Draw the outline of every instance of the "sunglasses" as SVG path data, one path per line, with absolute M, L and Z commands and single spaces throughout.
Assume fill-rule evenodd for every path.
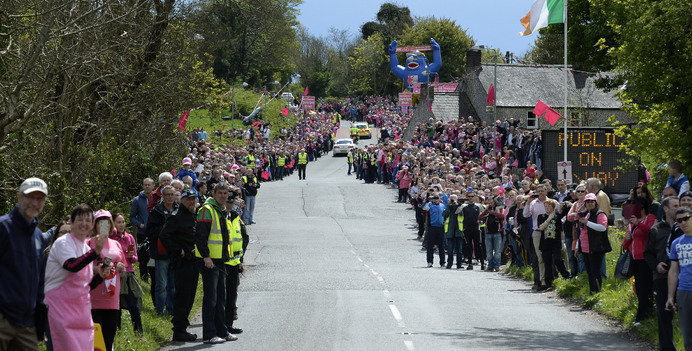
M 684 217 L 678 218 L 676 218 L 676 222 L 679 223 L 685 222 L 689 220 L 692 216 L 689 215 Z
M 576 190 L 577 193 L 584 193 L 587 191 L 583 190 Z

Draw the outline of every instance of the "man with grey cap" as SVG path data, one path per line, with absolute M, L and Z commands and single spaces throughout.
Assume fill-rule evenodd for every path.
M 43 210 L 48 192 L 46 183 L 38 178 L 28 178 L 20 186 L 17 196 L 18 203 L 9 213 L 0 217 L 0 266 L 4 268 L 0 270 L 0 337 L 0 350 L 38 350 L 38 344 L 35 329 L 35 309 L 37 305 L 43 298 L 43 290 L 44 278 L 42 272 L 43 252 L 44 248 L 42 234 L 38 226 L 38 215 Z

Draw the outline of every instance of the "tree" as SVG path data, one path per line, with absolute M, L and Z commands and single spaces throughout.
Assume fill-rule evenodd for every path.
M 178 117 L 184 111 L 205 102 L 208 90 L 218 86 L 206 60 L 192 53 L 198 52 L 193 25 L 175 17 L 187 9 L 175 6 L 175 1 L 156 0 L 136 3 L 106 0 L 97 3 L 85 2 L 36 0 L 32 2 L 4 1 L 0 19 L 7 31 L 0 34 L 0 42 L 5 49 L 0 54 L 0 100 L 4 102 L 0 106 L 0 188 L 3 192 L 1 207 L 6 211 L 11 206 L 18 184 L 29 175 L 38 176 L 48 181 L 51 194 L 44 216 L 48 224 L 56 223 L 78 203 L 85 202 L 97 208 L 122 209 L 141 184 L 141 179 L 177 165 L 183 150 L 183 134 L 174 132 Z
M 474 44 L 473 38 L 453 20 L 446 18 L 438 18 L 434 17 L 428 17 L 416 18 L 413 26 L 406 31 L 401 40 L 400 46 L 415 45 L 426 45 L 430 44 L 430 38 L 434 38 L 440 46 L 443 61 L 441 69 L 438 75 L 440 81 L 449 81 L 461 77 L 465 71 L 465 60 L 459 58 L 464 58 L 467 52 Z M 426 54 L 430 63 L 432 59 L 431 51 Z
M 377 75 L 381 70 L 382 63 L 388 59 L 388 56 L 383 54 L 382 49 L 385 45 L 381 33 L 376 33 L 365 39 L 361 39 L 360 43 L 355 47 L 353 55 L 349 59 L 353 81 L 350 93 L 357 95 L 368 95 L 378 93 L 377 88 Z
M 301 85 L 309 87 L 310 95 L 317 96 L 325 96 L 329 83 L 328 63 L 330 52 L 330 48 L 325 39 L 310 35 L 302 26 L 299 30 L 297 38 L 299 43 L 300 53 L 295 59 L 296 71 L 301 76 Z
M 692 125 L 692 73 L 688 68 L 692 63 L 692 23 L 689 15 L 692 11 L 692 2 L 616 0 L 609 4 L 601 0 L 592 0 L 592 5 L 601 7 L 602 15 L 611 17 L 609 25 L 619 38 L 619 43 L 615 46 L 606 46 L 606 50 L 611 52 L 616 66 L 622 73 L 616 80 L 622 86 L 619 95 L 624 104 L 624 109 L 630 113 L 637 125 L 633 127 L 620 127 L 618 132 L 626 136 L 624 147 L 631 154 L 654 162 L 653 167 L 666 162 L 673 158 L 684 160 L 692 159 L 692 142 L 687 136 Z M 692 170 L 692 164 L 682 162 L 688 175 Z
M 367 22 L 361 27 L 362 39 L 368 39 L 372 34 L 379 33 L 382 35 L 384 42 L 388 43 L 395 39 L 400 37 L 404 33 L 408 27 L 412 26 L 414 22 L 412 18 L 408 7 L 400 7 L 393 3 L 383 3 L 380 7 L 380 9 L 376 15 L 377 22 Z
M 217 77 L 230 81 L 244 81 L 254 86 L 262 86 L 267 82 L 277 80 L 283 82 L 287 82 L 294 70 L 294 58 L 297 54 L 298 44 L 296 40 L 297 8 L 303 0 L 202 0 L 202 7 L 193 20 L 199 29 L 203 43 L 203 51 L 214 58 L 214 71 Z

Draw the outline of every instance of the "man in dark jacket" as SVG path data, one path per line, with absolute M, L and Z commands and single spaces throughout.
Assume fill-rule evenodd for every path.
M 175 189 L 169 185 L 164 187 L 162 191 L 163 199 L 153 208 L 149 214 L 147 225 L 149 242 L 150 242 L 150 252 L 151 258 L 155 260 L 156 268 L 156 272 L 154 277 L 152 277 L 152 289 L 155 293 L 151 294 L 155 301 L 155 307 L 158 314 L 163 314 L 166 308 L 169 314 L 173 315 L 173 299 L 175 290 L 173 272 L 170 268 L 170 260 L 159 240 L 159 234 L 165 223 L 172 213 L 177 209 L 178 205 L 175 201 Z
M 195 261 L 195 246 L 194 237 L 196 230 L 196 213 L 195 209 L 196 195 L 192 189 L 185 189 L 181 195 L 181 206 L 174 210 L 164 225 L 160 233 L 159 238 L 169 255 L 174 276 L 175 286 L 175 292 L 173 304 L 174 315 L 172 319 L 173 329 L 173 341 L 193 341 L 197 340 L 197 335 L 186 332 L 189 325 L 188 317 L 194 302 L 199 273 Z
M 17 203 L 10 213 L 0 216 L 0 271 L 0 338 L 0 350 L 38 350 L 35 327 L 35 310 L 38 302 L 42 301 L 43 297 L 44 280 L 42 267 L 44 246 L 42 237 L 42 233 L 38 227 L 38 214 L 43 210 L 48 192 L 46 183 L 42 180 L 37 178 L 29 178 L 22 183 L 17 194 Z
M 653 287 L 654 291 L 658 324 L 658 329 L 660 350 L 675 350 L 673 335 L 673 322 L 674 312 L 665 310 L 665 306 L 668 294 L 668 281 L 667 279 L 670 262 L 668 255 L 670 245 L 674 239 L 683 234 L 675 225 L 675 214 L 679 206 L 679 201 L 677 197 L 673 196 L 665 198 L 662 202 L 662 206 L 665 216 L 665 220 L 654 225 L 650 230 L 644 252 L 644 258 L 646 262 L 653 271 Z
M 148 218 L 149 212 L 147 209 L 149 198 L 154 188 L 154 181 L 150 178 L 144 178 L 142 186 L 142 191 L 132 200 L 129 218 L 130 222 L 137 230 L 136 234 L 137 244 L 141 245 L 147 239 L 146 232 L 146 225 Z M 148 259 L 144 259 L 138 250 L 140 273 L 140 277 L 143 278 L 149 274 L 147 266 Z

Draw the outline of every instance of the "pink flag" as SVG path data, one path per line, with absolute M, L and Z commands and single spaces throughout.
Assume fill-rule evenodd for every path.
M 281 109 L 282 113 L 283 116 L 287 116 L 289 115 L 289 111 L 288 108 L 283 108 Z
M 561 116 L 555 111 L 551 108 L 550 107 L 547 111 L 547 112 L 545 115 L 545 119 L 549 122 L 551 126 L 554 126 L 558 120 Z
M 179 119 L 178 129 L 181 130 L 185 130 L 186 126 L 186 123 L 190 113 L 190 110 L 188 110 L 182 114 L 180 120 Z
M 536 106 L 533 111 L 534 114 L 538 117 L 542 116 L 550 107 L 541 101 L 539 100 Z
M 491 84 L 488 91 L 488 96 L 486 101 L 488 105 L 493 105 L 495 101 L 495 93 L 494 86 Z
M 303 96 L 307 96 L 308 94 L 308 87 L 307 85 L 304 91 Z
M 438 77 L 436 74 L 434 80 L 435 85 L 437 85 L 438 81 Z

